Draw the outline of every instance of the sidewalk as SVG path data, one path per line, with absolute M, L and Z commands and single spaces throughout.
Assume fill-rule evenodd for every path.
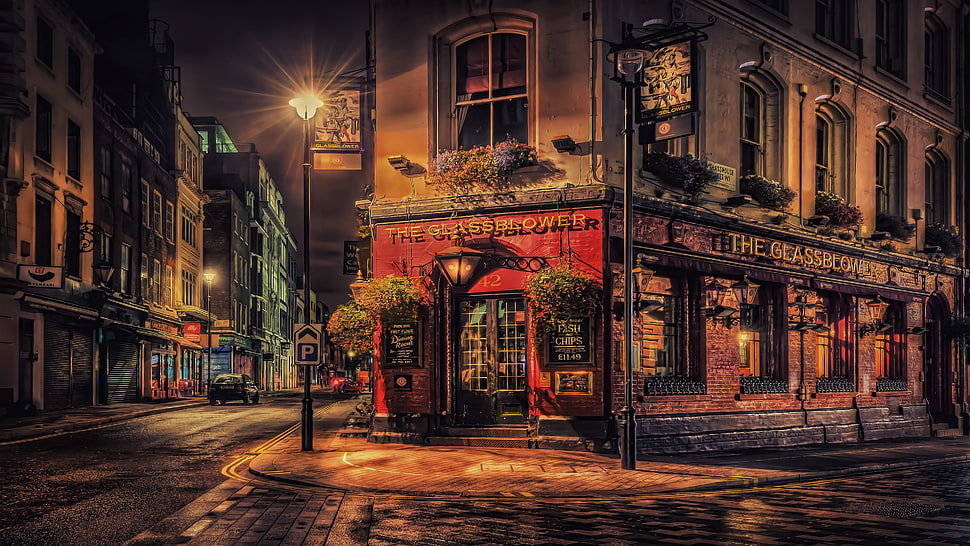
M 970 462 L 970 436 L 855 445 L 752 450 L 745 452 L 644 456 L 637 461 L 637 470 L 621 470 L 618 456 L 553 450 L 381 444 L 367 443 L 364 438 L 346 437 L 336 432 L 315 439 L 314 451 L 302 452 L 300 430 L 258 454 L 248 463 L 252 474 L 279 481 L 367 493 L 503 498 L 612 496 L 752 486 L 828 478 L 952 462 Z M 320 429 L 335 431 L 353 412 L 356 400 L 339 401 L 324 417 L 317 420 Z
M 833 446 L 751 450 L 746 452 L 685 454 L 641 457 L 635 470 L 621 470 L 619 457 L 592 453 L 530 449 L 403 445 L 366 443 L 359 430 L 344 427 L 362 397 L 337 401 L 315 415 L 314 451 L 302 452 L 300 427 L 281 441 L 257 452 L 249 462 L 250 473 L 275 481 L 312 485 L 361 493 L 506 498 L 616 496 L 763 485 L 806 480 L 812 480 L 954 462 L 970 462 L 970 437 L 961 437 Z M 121 404 L 56 412 L 30 417 L 0 419 L 0 446 L 59 432 L 83 429 L 148 414 L 176 410 L 207 404 L 203 397 L 143 404 Z

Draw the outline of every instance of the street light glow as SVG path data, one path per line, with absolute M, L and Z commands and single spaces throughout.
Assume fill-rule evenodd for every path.
M 319 98 L 314 95 L 308 93 L 289 100 L 289 105 L 295 108 L 299 117 L 305 121 L 307 121 L 313 118 L 317 109 L 321 107 L 324 103 Z

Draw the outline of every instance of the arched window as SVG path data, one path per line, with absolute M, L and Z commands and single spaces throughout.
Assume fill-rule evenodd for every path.
M 825 102 L 820 104 L 816 112 L 816 155 L 815 170 L 816 192 L 822 191 L 836 194 L 850 201 L 849 188 L 849 168 L 847 151 L 849 130 L 849 118 L 843 110 L 832 102 Z
M 739 162 L 741 175 L 756 174 L 772 179 L 779 180 L 781 173 L 781 134 L 779 130 L 781 115 L 781 97 L 780 86 L 771 78 L 762 72 L 755 72 L 745 77 L 740 86 L 740 155 Z
M 897 132 L 891 129 L 884 129 L 877 132 L 875 162 L 876 210 L 877 214 L 905 217 L 905 185 L 903 163 L 905 155 L 903 140 Z
M 948 104 L 950 100 L 949 84 L 949 37 L 948 29 L 936 15 L 930 13 L 926 20 L 924 47 L 924 65 L 925 69 L 924 82 L 924 89 L 927 95 Z
M 530 104 L 530 95 L 534 89 L 535 75 L 531 60 L 535 57 L 534 21 L 515 15 L 497 13 L 486 23 L 479 21 L 463 21 L 444 30 L 437 36 L 437 79 L 433 88 L 437 131 L 436 148 L 441 149 L 470 148 L 513 139 L 528 144 L 534 136 L 530 127 L 535 117 Z
M 927 225 L 937 223 L 945 225 L 951 225 L 950 217 L 949 162 L 938 150 L 932 149 L 926 153 L 924 166 L 925 216 Z

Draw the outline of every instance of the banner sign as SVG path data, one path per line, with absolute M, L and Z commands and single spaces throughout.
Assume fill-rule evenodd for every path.
M 355 275 L 359 272 L 358 253 L 358 241 L 344 241 L 343 260 L 343 275 Z

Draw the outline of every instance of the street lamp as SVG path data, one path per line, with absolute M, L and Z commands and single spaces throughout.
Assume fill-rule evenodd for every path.
M 305 306 L 305 324 L 311 324 L 312 310 L 310 275 L 310 210 L 311 202 L 310 181 L 312 165 L 310 148 L 311 140 L 311 120 L 315 114 L 316 110 L 324 104 L 320 99 L 308 93 L 302 96 L 290 100 L 289 104 L 295 108 L 298 116 L 304 121 L 303 165 L 304 193 L 304 284 Z M 311 366 L 304 365 L 304 395 L 301 412 L 302 446 L 302 451 L 313 451 L 312 415 L 312 402 L 310 390 L 310 384 Z
M 206 374 L 207 378 L 206 385 L 206 392 L 208 392 L 209 385 L 211 382 L 211 349 L 212 345 L 211 341 L 211 295 L 212 283 L 215 277 L 215 273 L 207 272 L 202 275 L 207 284 L 206 301 L 206 311 L 207 315 L 206 332 Z
M 612 79 L 621 85 L 623 92 L 624 124 L 624 165 L 623 219 L 624 237 L 624 275 L 623 279 L 624 293 L 624 342 L 623 349 L 624 363 L 624 401 L 619 413 L 619 447 L 622 469 L 636 470 L 636 433 L 635 410 L 633 406 L 633 346 L 634 320 L 636 303 L 634 297 L 634 251 L 633 208 L 634 174 L 633 166 L 635 119 L 640 80 L 640 73 L 648 59 L 649 54 L 639 42 L 612 44 L 607 58 L 614 63 L 615 72 Z

